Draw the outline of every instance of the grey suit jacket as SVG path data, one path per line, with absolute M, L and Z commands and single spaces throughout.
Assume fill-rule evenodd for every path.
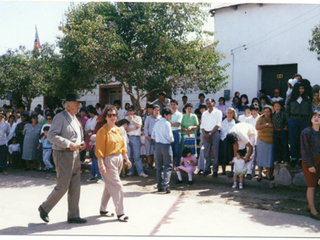
M 77 135 L 76 128 L 80 128 L 81 138 L 81 142 L 85 141 L 84 140 L 84 136 L 82 127 L 78 120 L 75 122 L 78 124 L 74 124 L 73 125 L 71 116 L 65 111 L 63 111 L 55 116 L 50 127 L 50 129 L 47 137 L 49 141 L 53 143 L 52 149 L 57 150 L 64 150 L 69 147 L 68 146 L 70 142 L 76 142 L 78 136 Z

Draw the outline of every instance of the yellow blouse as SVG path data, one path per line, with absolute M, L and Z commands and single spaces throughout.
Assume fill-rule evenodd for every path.
M 274 128 L 267 127 L 260 130 L 257 130 L 258 134 L 257 139 L 259 139 L 259 140 L 269 144 L 273 144 L 273 134 Z M 263 116 L 262 116 L 257 120 L 256 125 L 262 125 L 268 123 L 273 123 L 272 120 L 272 118 L 268 120 Z
M 96 136 L 96 141 L 95 154 L 97 158 L 103 158 L 110 155 L 121 154 L 125 154 L 127 151 L 122 133 L 120 128 L 119 127 L 115 127 L 115 129 L 111 130 L 106 123 L 97 131 Z

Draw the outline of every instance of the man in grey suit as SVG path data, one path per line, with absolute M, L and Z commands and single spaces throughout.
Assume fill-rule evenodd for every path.
M 86 223 L 86 219 L 79 218 L 79 202 L 81 181 L 80 176 L 81 165 L 80 158 L 80 154 L 79 150 L 84 150 L 86 147 L 84 140 L 83 130 L 75 115 L 77 114 L 80 108 L 80 96 L 76 94 L 67 94 L 65 105 L 66 110 L 56 115 L 53 120 L 48 135 L 48 140 L 53 143 L 52 150 L 53 148 L 53 159 L 56 167 L 57 177 L 57 184 L 45 201 L 39 206 L 39 210 L 41 219 L 46 222 L 49 222 L 48 214 L 64 195 L 68 190 L 68 223 Z

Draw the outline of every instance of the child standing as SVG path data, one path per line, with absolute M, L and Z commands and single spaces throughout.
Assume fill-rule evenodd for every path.
M 195 156 L 192 155 L 192 152 L 190 148 L 184 148 L 182 152 L 182 158 L 181 156 L 180 167 L 179 165 L 176 169 L 176 171 L 178 178 L 176 184 L 179 184 L 183 182 L 182 179 L 181 172 L 180 172 L 181 170 L 188 173 L 188 184 L 191 185 L 193 184 L 192 175 L 194 172 L 196 168 L 196 164 L 197 160 Z
M 96 138 L 96 134 L 94 134 L 90 136 L 90 143 L 88 144 L 92 145 L 92 147 L 90 151 L 90 158 L 92 159 L 91 170 L 91 178 L 87 179 L 87 182 L 91 183 L 95 182 L 99 183 L 103 181 L 99 170 L 97 156 L 96 158 L 95 151 L 95 146 Z M 96 178 L 97 175 L 97 180 Z
M 12 137 L 11 141 L 12 143 L 8 146 L 8 150 L 11 156 L 12 163 L 12 167 L 15 168 L 17 167 L 17 164 L 19 161 L 21 150 L 20 145 L 21 144 L 17 143 L 17 137 Z
M 116 124 L 121 130 L 124 139 L 125 145 L 125 146 L 127 149 L 128 150 L 127 155 L 130 156 L 129 138 L 128 138 L 126 130 L 125 130 L 130 122 L 126 119 L 120 119 Z M 126 177 L 125 172 L 125 158 L 124 160 L 123 158 L 124 162 L 122 166 L 122 171 L 120 175 L 122 178 Z
M 234 183 L 232 187 L 232 188 L 236 188 L 237 186 L 237 175 L 240 178 L 239 189 L 243 189 L 243 178 L 247 171 L 247 167 L 246 163 L 250 160 L 244 159 L 246 152 L 246 150 L 244 149 L 242 150 L 238 150 L 237 153 L 236 157 L 234 157 L 230 164 L 234 164 L 234 173 L 233 177 Z
M 51 154 L 52 150 L 52 145 L 53 145 L 49 140 L 48 142 L 47 135 L 50 128 L 51 127 L 47 126 L 45 128 L 44 126 L 44 131 L 43 135 L 40 139 L 39 141 L 39 145 L 38 149 L 39 149 L 41 145 L 42 149 L 42 153 L 43 151 L 42 157 L 43 155 L 43 161 L 45 165 L 44 170 L 48 172 L 53 172 L 53 166 L 50 161 Z
M 277 164 L 281 163 L 281 154 L 283 157 L 284 164 L 289 164 L 289 157 L 288 136 L 288 125 L 286 116 L 283 110 L 283 101 L 275 101 L 273 104 L 274 114 L 273 112 L 272 119 L 274 127 L 273 141 L 274 151 L 274 163 Z

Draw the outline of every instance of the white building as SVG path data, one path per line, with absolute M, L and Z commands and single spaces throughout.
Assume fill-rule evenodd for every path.
M 227 89 L 230 89 L 232 97 L 235 91 L 248 94 L 249 100 L 258 95 L 260 89 L 265 89 L 268 95 L 273 96 L 273 90 L 277 88 L 281 90 L 281 95 L 284 96 L 287 89 L 287 81 L 296 73 L 300 74 L 314 85 L 320 83 L 320 61 L 317 60 L 317 54 L 308 50 L 310 40 L 312 36 L 312 30 L 316 25 L 320 24 L 320 5 L 310 4 L 257 4 L 241 3 L 239 4 L 212 4 L 212 8 L 211 12 L 214 17 L 215 38 L 219 41 L 217 50 L 226 54 L 226 59 L 222 63 L 230 63 L 228 85 Z M 223 95 L 222 91 L 216 95 Z

